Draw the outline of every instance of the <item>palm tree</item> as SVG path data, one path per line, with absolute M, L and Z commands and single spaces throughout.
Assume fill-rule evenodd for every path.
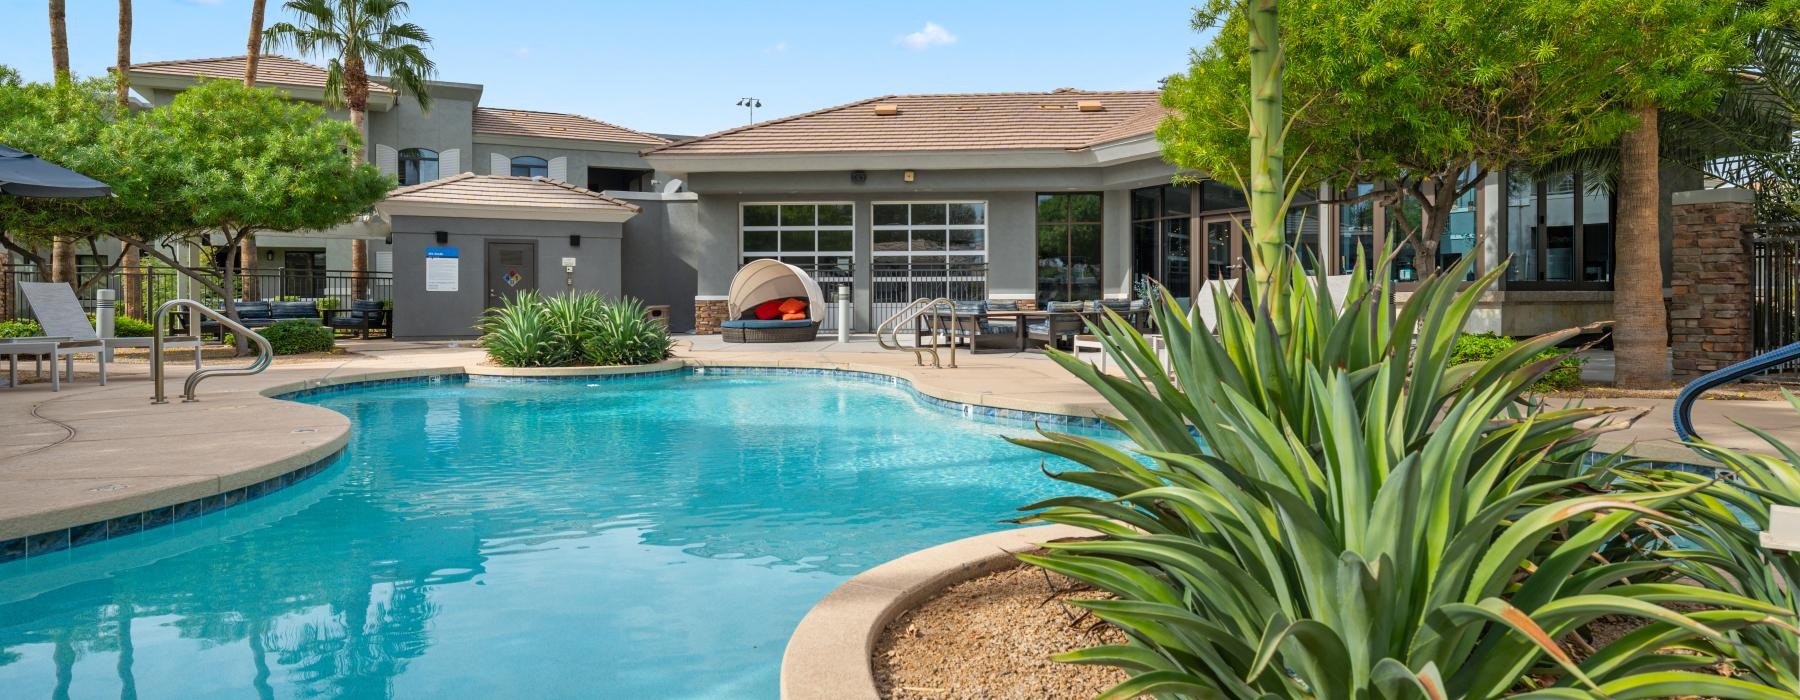
M 72 81 L 67 39 L 65 0 L 49 0 L 48 5 L 54 82 L 59 85 L 66 85 Z M 75 249 L 72 241 L 58 239 L 53 242 L 51 266 L 51 280 L 72 283 L 76 282 Z
M 424 110 L 431 106 L 426 84 L 435 73 L 435 65 L 422 50 L 432 42 L 427 32 L 416 24 L 403 21 L 410 7 L 404 0 L 289 0 L 283 6 L 298 17 L 299 24 L 281 22 L 266 29 L 265 36 L 273 48 L 290 47 L 307 56 L 319 55 L 325 59 L 327 74 L 325 93 L 329 104 L 348 108 L 352 125 L 366 138 L 366 110 L 370 88 L 369 71 L 385 74 L 390 83 L 413 97 Z M 367 245 L 361 238 L 352 241 L 352 276 L 355 295 L 366 295 Z M 366 163 L 366 144 L 354 153 L 357 165 Z
M 1660 185 L 1659 141 L 1657 131 L 1658 111 L 1655 105 L 1644 105 L 1633 110 L 1639 124 L 1621 136 L 1619 151 L 1618 223 L 1615 244 L 1616 266 L 1614 298 L 1615 385 L 1627 388 L 1662 388 L 1670 379 L 1667 318 L 1664 298 L 1659 219 Z
M 244 83 L 245 87 L 254 87 L 262 48 L 266 0 L 253 0 L 245 63 Z M 239 268 L 246 271 L 253 269 L 258 263 L 258 252 L 254 235 L 245 238 L 241 245 Z M 259 277 L 247 274 L 243 279 L 243 291 L 245 300 L 260 300 Z
M 132 0 L 119 0 L 119 15 L 116 70 L 117 98 L 122 113 L 129 108 L 129 89 L 128 70 L 131 63 L 131 50 L 133 26 L 133 15 Z M 128 243 L 121 243 L 121 266 L 123 270 L 123 316 L 140 319 L 144 319 L 142 277 L 139 267 L 139 251 Z

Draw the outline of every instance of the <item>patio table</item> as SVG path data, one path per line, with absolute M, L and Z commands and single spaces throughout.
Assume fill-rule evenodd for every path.
M 59 344 L 72 339 L 68 337 L 56 336 L 33 336 L 25 337 L 0 339 L 0 352 L 9 358 L 8 388 L 16 388 L 18 384 L 18 360 L 20 356 L 28 356 L 38 358 L 37 371 L 41 374 L 41 358 L 46 355 L 54 356 Z M 52 379 L 53 391 L 60 391 L 60 374 L 52 361 Z

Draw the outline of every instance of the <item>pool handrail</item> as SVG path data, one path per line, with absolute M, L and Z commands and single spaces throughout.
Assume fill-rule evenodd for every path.
M 1704 392 L 1800 359 L 1800 343 L 1794 343 L 1770 352 L 1737 362 L 1700 376 L 1687 384 L 1680 390 L 1673 407 L 1673 422 L 1678 438 L 1685 442 L 1701 439 L 1694 427 L 1691 414 L 1693 406 Z
M 184 383 L 183 403 L 197 401 L 196 392 L 199 382 L 211 376 L 245 376 L 259 374 L 271 365 L 273 354 L 272 347 L 267 339 L 246 326 L 196 300 L 176 297 L 159 306 L 153 315 L 153 330 L 150 361 L 154 391 L 152 404 L 167 404 L 164 383 L 163 346 L 166 335 L 167 318 L 170 311 L 185 306 L 190 310 L 213 320 L 242 338 L 247 338 L 257 345 L 258 354 L 251 364 L 243 367 L 210 368 L 197 370 L 189 374 Z M 199 353 L 202 349 L 197 345 L 194 352 Z

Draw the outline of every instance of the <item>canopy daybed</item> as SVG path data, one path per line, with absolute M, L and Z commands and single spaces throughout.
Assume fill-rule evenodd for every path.
M 730 286 L 727 307 L 728 318 L 721 324 L 724 342 L 797 342 L 814 340 L 827 311 L 824 297 L 816 281 L 798 267 L 772 259 L 760 259 L 747 264 L 737 272 Z

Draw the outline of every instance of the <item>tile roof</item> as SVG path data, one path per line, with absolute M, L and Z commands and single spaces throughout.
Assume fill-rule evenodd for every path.
M 637 205 L 574 186 L 566 182 L 542 178 L 487 175 L 461 174 L 396 189 L 390 192 L 384 201 L 398 203 L 425 203 L 470 206 L 521 206 L 545 208 L 640 210 Z
M 900 95 L 879 97 L 706 135 L 646 151 L 646 155 L 752 155 L 756 154 L 1023 149 L 1082 150 L 1158 104 L 1158 91 L 1086 91 L 1063 89 L 1052 92 Z M 1081 102 L 1100 102 L 1103 110 L 1081 111 Z M 889 116 L 877 115 L 877 107 L 891 106 L 899 111 Z M 1146 130 L 1154 130 L 1153 120 Z
M 1153 104 L 1095 136 L 1086 145 L 1090 147 L 1121 140 L 1146 135 L 1154 135 L 1157 128 L 1164 118 L 1173 112 L 1159 104 Z
M 244 75 L 246 56 L 175 60 L 133 64 L 129 69 L 133 72 L 184 77 L 203 77 L 241 80 Z M 285 56 L 265 54 L 259 58 L 257 68 L 257 82 L 272 85 L 315 88 L 324 89 L 328 71 L 318 66 Z M 372 93 L 394 93 L 393 89 L 382 83 L 371 81 L 370 87 Z
M 473 116 L 473 131 L 478 133 L 630 143 L 660 146 L 670 142 L 666 139 L 575 114 L 497 108 L 477 107 Z

